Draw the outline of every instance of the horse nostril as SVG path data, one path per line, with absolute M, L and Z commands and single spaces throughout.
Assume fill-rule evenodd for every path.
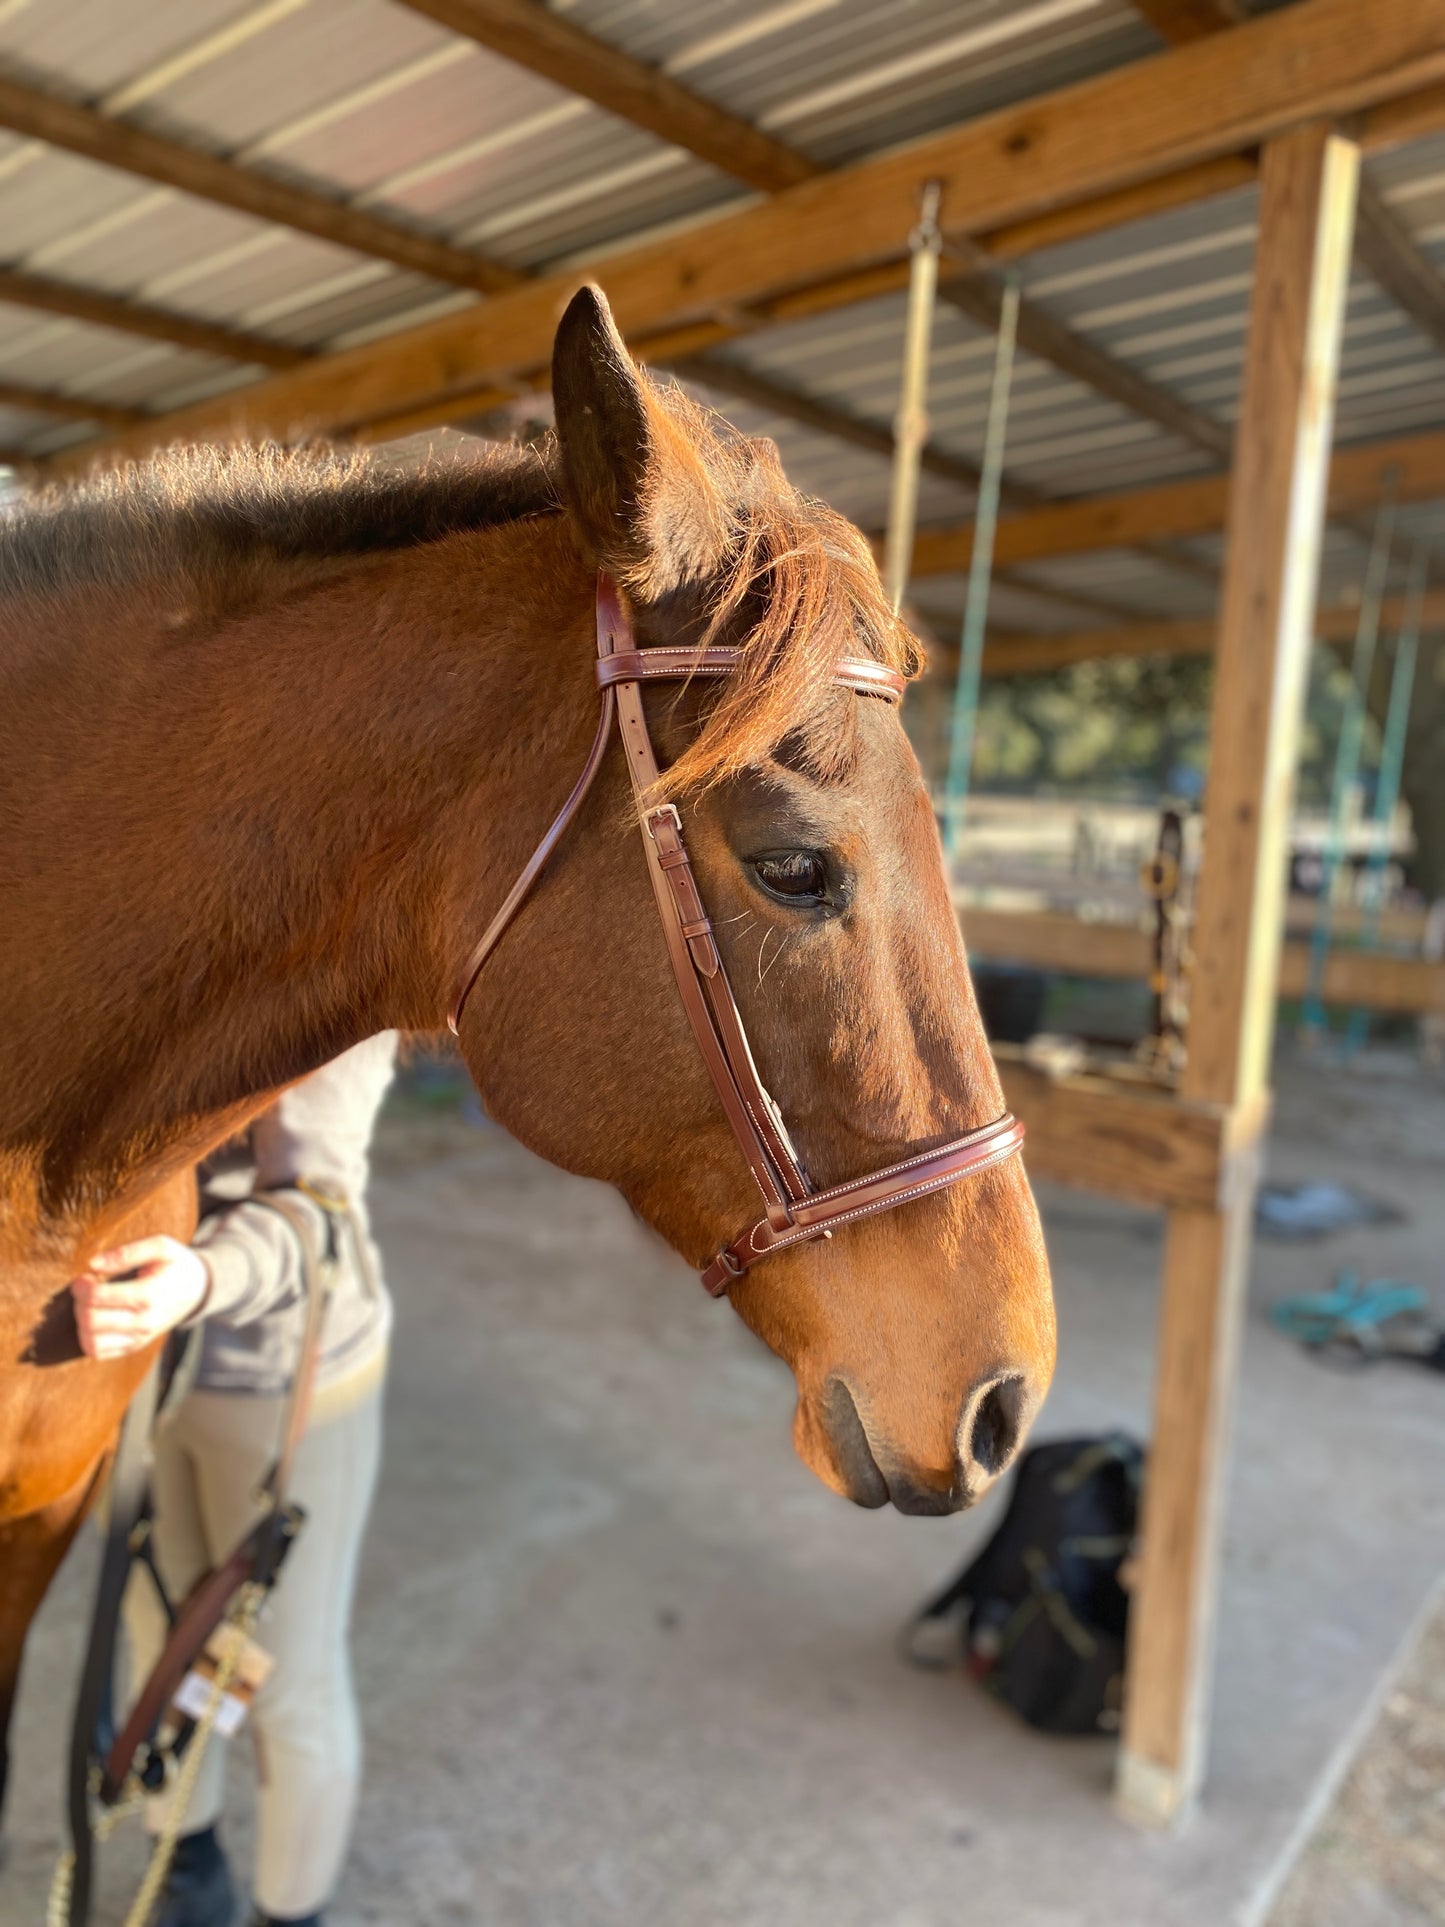
M 975 1397 L 963 1428 L 964 1471 L 976 1468 L 990 1478 L 1002 1471 L 1009 1463 L 1021 1439 L 1025 1415 L 1025 1381 L 1020 1377 L 1005 1377 L 994 1381 Z

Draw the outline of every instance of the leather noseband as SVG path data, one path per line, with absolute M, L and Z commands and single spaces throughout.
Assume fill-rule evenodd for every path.
M 460 972 L 447 1018 L 457 1034 L 466 1001 L 486 963 L 580 808 L 602 765 L 616 721 L 641 814 L 642 840 L 669 956 L 690 1026 L 736 1139 L 763 1197 L 765 1215 L 713 1258 L 701 1275 L 705 1289 L 717 1297 L 768 1253 L 829 1235 L 832 1229 L 946 1188 L 1012 1156 L 1023 1144 L 1024 1126 L 1010 1114 L 933 1149 L 925 1150 L 860 1179 L 816 1191 L 802 1166 L 777 1107 L 761 1081 L 689 859 L 676 806 L 647 802 L 661 776 L 644 714 L 643 682 L 727 675 L 738 665 L 739 652 L 732 649 L 639 649 L 610 578 L 598 578 L 596 605 L 601 714 L 591 750 L 571 793 Z M 839 661 L 833 681 L 860 694 L 898 702 L 906 681 L 897 671 L 866 657 Z

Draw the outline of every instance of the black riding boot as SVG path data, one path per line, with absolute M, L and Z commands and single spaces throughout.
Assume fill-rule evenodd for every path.
M 236 1895 L 214 1825 L 181 1838 L 175 1849 L 154 1927 L 233 1927 L 236 1911 Z
M 304 1916 L 279 1917 L 258 1912 L 253 1919 L 252 1927 L 323 1927 L 323 1917 L 318 1911 Z

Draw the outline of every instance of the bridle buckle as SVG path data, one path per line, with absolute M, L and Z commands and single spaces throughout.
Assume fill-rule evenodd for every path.
M 644 820 L 649 837 L 655 842 L 654 822 L 661 818 L 670 818 L 675 831 L 680 838 L 682 834 L 682 825 L 680 815 L 675 804 L 668 801 L 648 811 Z

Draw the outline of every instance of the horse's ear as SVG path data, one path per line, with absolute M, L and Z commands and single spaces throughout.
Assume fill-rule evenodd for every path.
M 584 538 L 602 564 L 626 574 L 634 589 L 650 599 L 704 578 L 716 568 L 726 547 L 729 518 L 701 455 L 683 423 L 675 419 L 630 358 L 601 290 L 589 283 L 575 294 L 560 321 L 553 349 L 552 381 L 564 493 Z

